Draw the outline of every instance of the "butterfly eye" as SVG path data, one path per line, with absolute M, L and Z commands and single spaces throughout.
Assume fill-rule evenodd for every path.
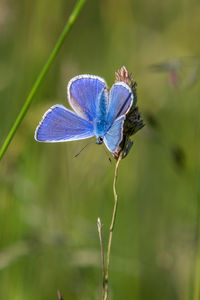
M 97 144 L 102 144 L 103 143 L 103 139 L 100 135 L 98 138 L 97 136 Z

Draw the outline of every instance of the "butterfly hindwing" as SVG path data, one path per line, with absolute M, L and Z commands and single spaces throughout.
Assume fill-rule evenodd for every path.
M 84 119 L 83 119 L 71 111 L 67 109 L 61 105 L 54 105 L 45 113 L 42 119 L 35 132 L 35 139 L 40 142 L 58 142 L 78 140 L 88 138 L 94 136 L 94 126 L 90 123 Z
M 69 103 L 76 113 L 83 118 L 90 121 L 94 121 L 96 117 L 98 98 L 102 91 L 102 90 L 106 88 L 106 82 L 100 77 L 92 75 L 80 75 L 71 79 L 68 85 L 67 92 L 68 90 L 68 97 Z
M 123 126 L 125 118 L 125 114 L 114 121 L 113 125 L 111 127 L 107 132 L 104 137 L 104 142 L 106 146 L 109 150 L 111 152 L 115 152 L 117 149 L 119 145 L 122 140 L 123 136 Z
M 122 82 L 116 82 L 112 87 L 110 91 L 109 99 L 109 103 L 107 119 L 108 124 L 112 124 L 115 120 L 121 116 L 126 114 L 129 110 L 133 103 L 133 94 L 131 89 L 126 83 Z

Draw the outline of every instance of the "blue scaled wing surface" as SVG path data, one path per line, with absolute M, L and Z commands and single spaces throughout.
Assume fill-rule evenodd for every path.
M 125 118 L 125 114 L 124 116 L 122 116 L 116 120 L 115 120 L 113 124 L 106 134 L 105 134 L 104 138 L 104 142 L 106 146 L 109 150 L 111 152 L 115 152 L 117 149 L 119 145 L 122 140 L 123 136 L 123 126 Z
M 122 82 L 116 82 L 112 87 L 110 91 L 109 97 L 109 101 L 107 117 L 107 129 L 106 133 L 104 137 L 104 142 L 107 147 L 111 152 L 115 152 L 123 138 L 123 126 L 126 115 L 130 109 L 133 104 L 134 98 L 133 99 L 133 94 L 131 89 L 126 83 Z
M 107 120 L 108 124 L 112 124 L 116 119 L 123 115 L 126 115 L 133 104 L 133 93 L 131 89 L 126 83 L 122 82 L 116 82 L 112 87 L 110 91 L 109 98 L 109 102 Z
M 63 105 L 55 105 L 50 108 L 44 115 L 35 132 L 35 139 L 40 142 L 58 142 L 78 140 L 88 138 L 94 136 L 94 128 L 93 124 L 82 118 L 77 115 L 70 110 L 66 109 Z
M 67 89 L 69 103 L 73 109 L 78 115 L 87 120 L 93 122 L 96 118 L 97 109 L 98 101 L 99 97 L 104 89 L 107 89 L 106 83 L 103 78 L 97 76 L 91 75 L 80 75 L 71 79 L 69 82 Z

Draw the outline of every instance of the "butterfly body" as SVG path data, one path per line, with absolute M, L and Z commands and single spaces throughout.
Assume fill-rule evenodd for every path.
M 70 80 L 67 90 L 69 103 L 74 112 L 61 105 L 54 105 L 45 113 L 35 132 L 35 140 L 42 142 L 59 142 L 77 140 L 88 138 L 96 135 L 97 144 L 101 144 L 104 142 L 108 149 L 112 152 L 116 150 L 123 137 L 123 125 L 126 115 L 133 103 L 133 94 L 131 89 L 127 84 L 120 82 L 115 83 L 112 87 L 109 94 L 106 83 L 101 77 L 90 75 L 79 75 Z

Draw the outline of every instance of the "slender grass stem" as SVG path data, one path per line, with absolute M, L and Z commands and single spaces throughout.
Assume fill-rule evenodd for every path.
M 194 287 L 193 296 L 193 300 L 199 300 L 200 290 L 200 261 L 199 244 L 199 240 L 198 243 L 196 257 L 195 269 L 194 280 Z
M 110 256 L 112 240 L 112 237 L 115 223 L 117 210 L 118 202 L 118 196 L 116 190 L 116 185 L 118 173 L 118 170 L 119 164 L 122 158 L 122 151 L 116 163 L 114 177 L 113 185 L 114 203 L 112 218 L 110 227 L 109 231 L 109 235 L 107 251 L 106 262 L 105 270 L 105 274 L 103 282 L 103 300 L 106 300 L 108 296 L 108 284 L 109 272 Z
M 102 272 L 103 284 L 103 288 L 102 297 L 104 297 L 104 285 L 105 271 L 104 256 L 103 242 L 102 239 L 102 224 L 100 218 L 98 218 L 97 223 L 98 230 L 99 236 L 100 245 L 101 255 Z
M 197 182 L 196 181 L 197 189 L 197 207 L 196 211 L 197 213 L 196 220 L 196 224 L 195 243 L 195 262 L 194 271 L 193 290 L 193 300 L 199 300 L 200 298 L 200 191 L 199 187 L 200 169 L 198 165 L 196 174 Z M 198 156 L 198 160 L 199 162 L 199 158 Z
M 76 20 L 82 8 L 86 1 L 87 0 L 78 0 L 68 20 L 65 25 L 63 30 L 60 35 L 51 53 L 38 76 L 23 106 L 16 119 L 5 140 L 0 150 L 0 160 L 1 160 L 5 153 L 16 132 L 24 117 L 28 109 L 37 90 L 48 71 L 56 56 L 64 41 L 66 37 Z
M 196 215 L 195 234 L 194 255 L 194 268 L 192 281 L 193 291 L 192 299 L 195 300 L 199 300 L 200 298 L 200 184 L 199 186 L 200 178 L 200 156 L 199 151 L 197 151 L 196 156 L 196 160 L 195 181 L 195 189 L 194 189 L 196 193 Z M 196 148 L 199 149 L 199 140 L 200 124 L 198 116 L 197 118 L 194 125 L 195 129 L 195 135 L 194 137 L 197 142 Z M 197 112 L 199 108 L 199 102 L 197 106 Z

